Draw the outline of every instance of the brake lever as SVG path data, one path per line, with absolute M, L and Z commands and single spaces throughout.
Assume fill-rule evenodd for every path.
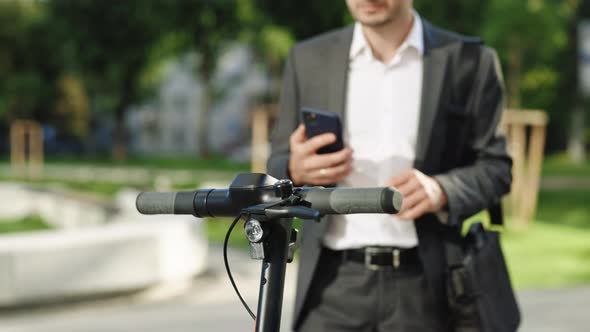
M 275 218 L 284 218 L 293 217 L 301 219 L 310 219 L 319 222 L 322 216 L 320 212 L 311 208 L 306 207 L 302 206 L 284 206 L 276 208 L 269 208 L 265 209 L 265 216 L 272 219 Z

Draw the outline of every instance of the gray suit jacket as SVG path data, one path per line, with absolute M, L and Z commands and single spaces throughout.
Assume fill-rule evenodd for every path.
M 446 307 L 444 275 L 445 271 L 444 235 L 450 227 L 460 225 L 463 220 L 477 212 L 499 202 L 502 195 L 509 191 L 511 180 L 511 160 L 506 151 L 505 139 L 496 131 L 503 107 L 503 90 L 497 57 L 494 51 L 482 46 L 474 82 L 470 86 L 470 96 L 466 105 L 454 105 L 451 91 L 453 74 L 461 65 L 459 55 L 462 44 L 470 39 L 437 28 L 424 21 L 424 37 L 425 45 L 422 95 L 415 168 L 430 176 L 435 176 L 448 195 L 449 222 L 445 226 L 431 213 L 416 221 L 420 254 L 433 295 L 442 307 Z M 277 178 L 288 178 L 289 137 L 300 122 L 300 108 L 306 106 L 339 113 L 345 118 L 345 107 L 349 50 L 352 37 L 353 28 L 349 26 L 297 44 L 290 52 L 284 75 L 279 114 L 271 140 L 272 153 L 268 163 L 269 174 Z M 300 323 L 304 312 L 305 299 L 318 259 L 326 223 L 304 223 L 294 320 L 295 328 Z M 458 133 L 448 131 L 450 127 L 464 131 L 459 141 L 447 139 Z M 448 151 L 462 151 L 451 157 Z

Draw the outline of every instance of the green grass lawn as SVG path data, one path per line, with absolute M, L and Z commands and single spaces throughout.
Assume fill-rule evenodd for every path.
M 30 216 L 22 219 L 10 220 L 0 220 L 0 234 L 12 233 L 21 232 L 29 232 L 34 231 L 47 230 L 51 229 L 51 226 L 44 222 L 40 217 L 36 216 Z
M 568 156 L 564 153 L 548 155 L 543 162 L 542 176 L 557 176 L 580 177 L 590 177 L 590 159 L 580 165 L 574 164 L 569 160 Z
M 549 190 L 541 190 L 539 193 L 538 205 L 535 219 L 544 223 L 548 223 L 558 225 L 565 225 L 588 229 L 590 229 L 590 188 L 586 189 L 571 189 Z
M 540 190 L 535 220 L 527 231 L 507 233 L 503 238 L 503 243 L 509 266 L 515 285 L 520 288 L 543 288 L 579 284 L 590 284 L 590 188 L 576 189 Z M 565 154 L 549 155 L 545 160 L 543 166 L 543 176 L 551 176 L 581 178 L 590 178 L 590 160 L 578 166 L 570 162 Z
M 227 232 L 234 218 L 210 218 L 206 220 L 206 224 L 208 239 L 213 242 L 218 244 L 222 244 L 225 238 Z M 229 242 L 230 246 L 244 249 L 248 249 L 248 242 L 245 236 L 243 227 L 244 225 L 243 221 L 239 221 L 234 228 L 230 237 Z
M 502 241 L 504 251 L 514 285 L 518 288 L 548 288 L 590 283 L 590 228 L 582 228 L 556 224 L 552 223 L 536 222 L 525 232 L 503 234 Z

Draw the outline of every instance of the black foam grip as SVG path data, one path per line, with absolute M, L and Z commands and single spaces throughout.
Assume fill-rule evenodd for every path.
M 191 191 L 189 192 L 178 192 L 174 200 L 174 214 L 182 214 L 191 215 L 195 214 L 194 204 L 194 200 L 197 192 L 195 191 Z
M 194 214 L 193 202 L 196 194 L 195 190 L 191 192 L 143 192 L 139 194 L 136 200 L 136 206 L 138 211 L 143 214 L 183 214 L 190 215 Z
M 311 203 L 313 208 L 319 211 L 323 214 L 345 214 L 368 213 L 397 213 L 401 209 L 402 199 L 402 194 L 392 187 L 385 187 L 383 188 L 310 188 L 305 191 L 305 200 Z
M 174 214 L 174 203 L 177 192 L 142 192 L 137 196 L 136 203 L 136 207 L 139 212 L 143 214 Z

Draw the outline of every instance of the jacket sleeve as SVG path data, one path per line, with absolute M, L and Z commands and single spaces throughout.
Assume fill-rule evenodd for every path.
M 285 179 L 290 178 L 288 170 L 289 158 L 290 153 L 289 146 L 289 138 L 300 122 L 298 114 L 299 106 L 299 89 L 296 75 L 294 50 L 292 49 L 287 60 L 284 72 L 279 107 L 279 112 L 271 136 L 271 154 L 267 164 L 268 173 L 278 179 Z
M 504 108 L 503 85 L 499 63 L 496 53 L 488 48 L 483 48 L 472 96 L 473 119 L 468 148 L 476 160 L 468 166 L 453 169 L 443 174 L 434 176 L 448 196 L 448 205 L 449 215 L 448 226 L 461 225 L 462 221 L 482 210 L 490 207 L 494 204 L 499 204 L 502 196 L 510 191 L 512 176 L 511 171 L 512 161 L 507 152 L 505 137 L 498 132 L 498 125 Z

